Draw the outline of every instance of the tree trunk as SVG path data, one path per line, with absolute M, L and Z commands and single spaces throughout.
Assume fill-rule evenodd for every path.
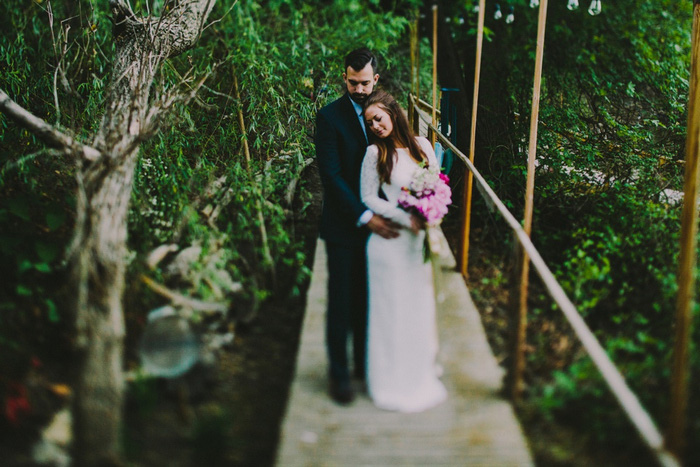
M 157 130 L 159 118 L 173 100 L 155 101 L 151 93 L 153 80 L 163 61 L 186 50 L 194 45 L 216 0 L 187 0 L 171 3 L 171 8 L 160 18 L 137 19 L 122 0 L 110 0 L 114 20 L 115 58 L 105 115 L 93 145 L 102 155 L 94 162 L 83 165 L 79 173 L 78 215 L 71 257 L 72 272 L 76 290 L 76 316 L 77 344 L 80 355 L 79 378 L 75 388 L 74 407 L 75 432 L 74 459 L 77 465 L 106 465 L 118 463 L 123 399 L 123 344 L 125 329 L 122 306 L 127 238 L 127 217 L 139 144 Z
M 194 47 L 217 0 L 168 0 L 166 12 L 160 17 L 137 18 L 124 0 L 109 0 L 114 26 L 115 56 L 104 116 L 91 145 L 84 144 L 22 108 L 0 89 L 0 111 L 31 132 L 46 144 L 74 158 L 78 165 L 78 188 L 74 236 L 68 254 L 74 298 L 78 374 L 73 400 L 74 428 L 73 459 L 76 465 L 114 465 L 120 463 L 119 441 L 121 428 L 124 385 L 123 370 L 123 345 L 125 329 L 122 301 L 127 248 L 127 218 L 139 145 L 157 131 L 166 113 L 177 102 L 187 103 L 194 96 L 192 92 L 152 96 L 156 74 L 163 61 Z
M 126 250 L 128 204 L 132 187 L 137 150 L 128 155 L 96 186 L 85 186 L 84 207 L 86 213 L 82 224 L 77 226 L 76 235 L 82 238 L 73 260 L 73 272 L 78 290 L 76 309 L 77 342 L 80 353 L 79 377 L 75 388 L 74 409 L 74 454 L 77 465 L 118 464 L 123 394 L 123 341 L 125 333 L 122 305 Z

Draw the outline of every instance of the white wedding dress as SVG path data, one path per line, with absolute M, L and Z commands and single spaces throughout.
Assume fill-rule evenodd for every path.
M 401 229 L 399 238 L 386 239 L 372 233 L 367 243 L 369 296 L 367 383 L 369 394 L 376 406 L 384 409 L 403 412 L 420 412 L 441 403 L 448 395 L 439 378 L 436 362 L 438 346 L 435 299 L 431 263 L 423 260 L 424 229 L 417 235 L 407 229 Z M 380 183 L 377 168 L 378 148 L 374 144 L 368 148 L 363 162 L 361 176 L 361 197 L 366 206 L 376 214 L 389 218 L 406 227 L 410 226 L 410 215 L 397 205 L 402 186 L 408 186 L 418 165 L 410 156 L 407 149 L 398 149 L 389 184 Z M 428 139 L 418 137 L 419 143 L 432 164 L 438 164 Z M 381 198 L 377 195 L 381 187 L 388 200 Z

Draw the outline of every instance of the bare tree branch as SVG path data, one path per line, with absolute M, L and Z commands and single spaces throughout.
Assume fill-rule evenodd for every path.
M 102 155 L 99 151 L 92 147 L 81 143 L 70 136 L 60 131 L 42 119 L 34 115 L 16 103 L 0 88 L 0 111 L 16 122 L 19 125 L 25 128 L 34 134 L 46 144 L 51 147 L 58 149 L 69 155 L 78 155 L 89 161 L 95 161 Z
M 202 32 L 217 23 L 222 21 L 232 10 L 237 4 L 239 0 L 235 0 L 233 3 L 220 19 L 218 19 L 211 22 L 202 29 Z
M 226 313 L 229 307 L 228 303 L 216 302 L 207 302 L 191 298 L 172 290 L 157 282 L 145 275 L 141 275 L 142 282 L 148 286 L 152 290 L 158 294 L 170 300 L 174 305 L 183 307 L 194 311 L 213 312 Z

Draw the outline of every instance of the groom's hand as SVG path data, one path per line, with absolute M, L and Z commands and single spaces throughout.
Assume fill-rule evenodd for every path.
M 395 238 L 399 236 L 399 230 L 401 226 L 395 222 L 381 216 L 374 214 L 370 220 L 367 224 L 368 228 L 374 233 L 379 235 L 384 238 L 389 239 Z
M 412 213 L 411 216 L 411 227 L 410 229 L 413 233 L 417 235 L 420 231 L 421 230 L 426 228 L 426 224 L 425 220 Z

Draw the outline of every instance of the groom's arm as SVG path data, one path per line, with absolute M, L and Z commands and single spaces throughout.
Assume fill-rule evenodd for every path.
M 338 135 L 337 130 L 323 113 L 319 112 L 316 118 L 316 130 L 315 139 L 316 155 L 319 166 L 320 174 L 324 189 L 328 191 L 333 198 L 340 201 L 342 209 L 356 220 L 368 209 L 359 199 L 343 176 L 340 151 L 338 147 Z

